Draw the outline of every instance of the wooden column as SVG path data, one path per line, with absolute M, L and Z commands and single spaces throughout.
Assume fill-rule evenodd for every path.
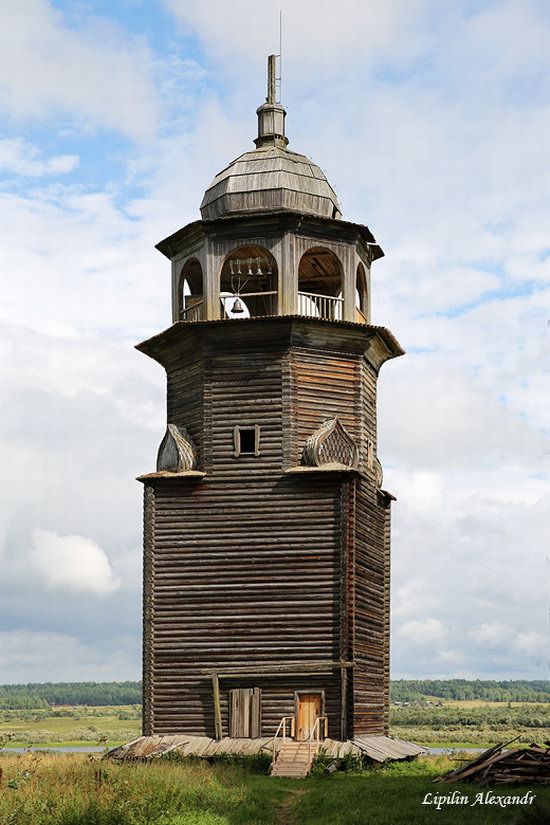
M 219 255 L 210 239 L 207 239 L 205 243 L 205 267 L 203 271 L 203 285 L 206 316 L 206 320 L 216 320 L 220 318 L 220 271 L 223 258 Z
M 347 683 L 347 667 L 342 667 L 340 671 L 341 714 L 340 723 L 340 741 L 346 741 L 347 739 Z
M 280 259 L 280 268 L 278 274 L 278 284 L 279 314 L 297 314 L 298 310 L 298 278 L 296 254 L 296 236 L 291 232 L 287 232 L 282 239 Z
M 215 738 L 218 740 L 222 739 L 222 730 L 221 707 L 220 700 L 219 679 L 217 673 L 212 673 L 212 680 L 213 694 L 214 714 Z
M 352 246 L 348 246 L 342 255 L 343 279 L 342 291 L 344 302 L 342 320 L 347 321 L 355 321 L 355 292 L 356 276 L 355 251 Z

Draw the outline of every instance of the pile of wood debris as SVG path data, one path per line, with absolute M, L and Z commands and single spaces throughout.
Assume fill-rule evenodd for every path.
M 442 776 L 436 778 L 433 782 L 446 783 L 454 783 L 466 781 L 476 782 L 480 785 L 492 785 L 521 783 L 530 784 L 550 784 L 550 747 L 544 747 L 533 743 L 527 748 L 505 749 L 509 743 L 497 745 L 489 749 L 467 764 Z

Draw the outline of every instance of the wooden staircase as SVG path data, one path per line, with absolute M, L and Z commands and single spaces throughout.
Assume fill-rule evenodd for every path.
M 276 776 L 294 778 L 305 778 L 309 774 L 313 760 L 316 754 L 317 748 L 311 748 L 307 741 L 288 741 L 281 746 L 273 763 L 271 771 L 271 776 Z

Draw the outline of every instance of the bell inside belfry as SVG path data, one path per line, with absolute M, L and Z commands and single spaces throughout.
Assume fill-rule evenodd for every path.
M 232 308 L 232 313 L 239 314 L 244 312 L 244 310 L 241 302 L 239 298 L 240 297 L 236 297 Z

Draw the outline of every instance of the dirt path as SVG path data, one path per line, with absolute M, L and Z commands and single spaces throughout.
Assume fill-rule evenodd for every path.
M 278 821 L 279 825 L 296 825 L 296 821 L 294 813 L 294 806 L 298 799 L 306 793 L 306 788 L 300 788 L 291 791 L 283 803 L 279 806 L 278 813 Z

